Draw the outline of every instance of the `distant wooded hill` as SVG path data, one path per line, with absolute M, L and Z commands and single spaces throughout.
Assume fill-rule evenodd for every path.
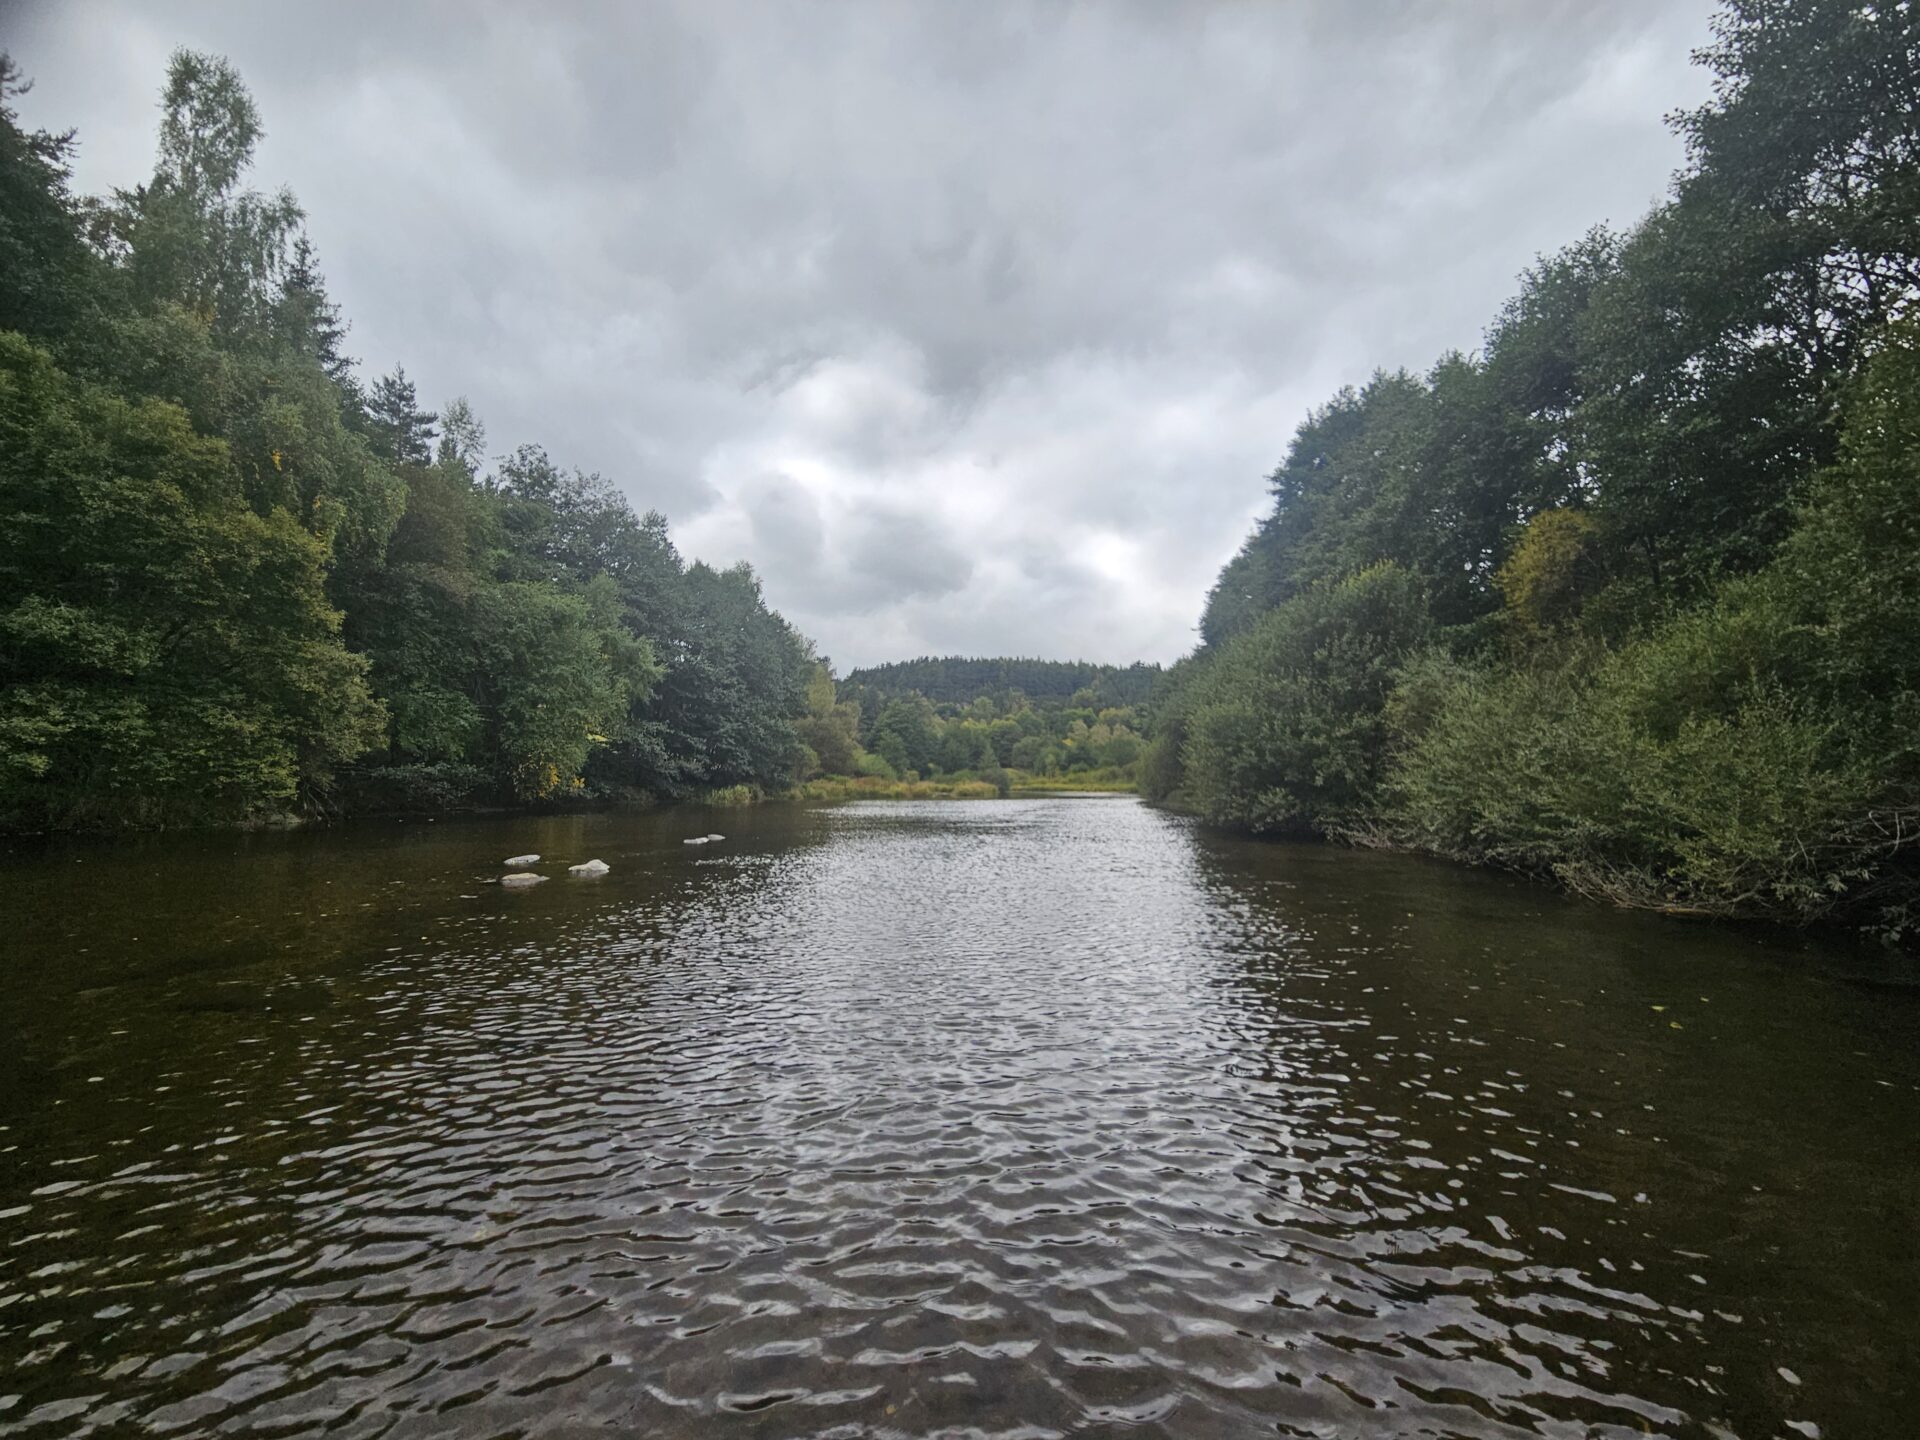
M 919 694 L 934 702 L 962 703 L 984 695 L 1016 690 L 1033 700 L 1068 700 L 1083 690 L 1092 690 L 1098 707 L 1142 705 L 1162 672 L 1161 665 L 1137 662 L 1128 666 L 1002 657 L 925 657 L 853 670 L 844 678 L 847 685 L 864 687 L 883 694 Z

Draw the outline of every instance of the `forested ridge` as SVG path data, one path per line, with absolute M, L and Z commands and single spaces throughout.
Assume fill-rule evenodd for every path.
M 402 369 L 363 384 L 292 195 L 246 187 L 261 120 L 250 94 L 226 62 L 181 51 L 165 79 L 155 172 L 145 185 L 93 199 L 69 191 L 73 136 L 23 131 L 8 101 L 24 83 L 9 61 L 0 81 L 0 824 L 17 828 L 224 823 L 269 814 L 542 802 L 579 796 L 677 798 L 728 787 L 785 788 L 814 766 L 795 726 L 825 665 L 763 598 L 752 571 L 684 561 L 659 514 L 637 515 L 610 480 L 563 467 L 532 444 L 490 460 L 484 427 L 464 399 L 427 411 Z
M 1697 60 L 1714 74 L 1711 100 L 1673 118 L 1688 153 L 1667 200 L 1629 230 L 1597 229 L 1528 271 L 1473 355 L 1446 354 L 1427 373 L 1378 373 L 1308 415 L 1271 478 L 1272 507 L 1208 595 L 1200 645 L 1161 685 L 1142 787 L 1219 822 L 1260 832 L 1326 835 L 1538 871 L 1620 903 L 1684 912 L 1804 921 L 1836 915 L 1887 937 L 1913 936 L 1920 911 L 1920 330 L 1920 7 L 1821 0 L 1732 0 Z
M 923 657 L 851 670 L 845 684 L 885 694 L 917 693 L 934 702 L 970 701 L 981 696 L 1003 695 L 1016 691 L 1033 701 L 1070 700 L 1077 692 L 1088 691 L 1089 703 L 1104 705 L 1135 705 L 1146 701 L 1162 672 L 1160 665 L 1138 662 L 1125 666 L 1006 657 L 953 657 Z
M 1029 784 L 1057 780 L 1130 788 L 1143 747 L 1144 707 L 1162 670 L 1151 663 L 1122 666 L 993 657 L 927 657 L 852 670 L 836 691 L 845 746 L 829 744 L 810 721 L 806 733 L 828 774 L 863 775 L 877 780 L 948 778 L 983 782 L 1005 793 L 1015 781 Z

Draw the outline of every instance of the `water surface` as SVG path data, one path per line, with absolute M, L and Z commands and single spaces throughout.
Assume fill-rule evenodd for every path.
M 1380 855 L 1226 840 L 1120 797 L 413 823 L 290 835 L 15 847 L 1 859 L 0 1435 L 1403 1436 L 1895 1436 L 1913 1433 L 1920 1290 L 1920 1000 L 1841 977 L 1855 962 L 1791 943 L 1612 913 L 1491 876 Z M 485 883 L 527 849 L 555 879 L 522 893 Z M 594 855 L 613 873 L 576 881 L 562 867 Z

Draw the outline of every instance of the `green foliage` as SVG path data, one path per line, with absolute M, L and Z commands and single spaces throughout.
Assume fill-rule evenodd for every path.
M 1405 742 L 1381 824 L 1397 840 L 1450 856 L 1551 872 L 1576 888 L 1622 903 L 1699 914 L 1760 914 L 1799 922 L 1823 914 L 1876 874 L 1860 823 L 1877 805 L 1875 765 L 1850 742 L 1843 720 L 1812 701 L 1763 682 L 1744 683 L 1719 707 L 1681 708 L 1660 688 L 1676 657 L 1700 637 L 1676 633 L 1649 640 L 1606 661 L 1597 674 L 1416 673 L 1396 698 L 1395 719 Z
M 1920 699 L 1920 348 L 1910 311 L 1920 272 L 1920 10 L 1822 0 L 1728 0 L 1701 59 L 1716 78 L 1711 100 L 1677 119 L 1690 156 L 1669 200 L 1624 234 L 1597 230 L 1527 272 L 1476 356 L 1445 356 L 1427 375 L 1379 374 L 1307 416 L 1272 479 L 1274 505 L 1208 596 L 1201 650 L 1169 673 L 1152 703 L 1142 790 L 1239 825 L 1348 835 L 1540 871 L 1626 904 L 1803 921 L 1840 910 L 1888 935 L 1920 918 Z M 1425 641 L 1400 604 L 1323 631 L 1336 587 L 1383 564 L 1416 581 L 1434 625 Z
M 437 415 L 419 410 L 415 387 L 405 376 L 404 367 L 396 367 L 393 372 L 377 381 L 366 399 L 366 428 L 376 450 L 390 463 L 425 466 L 431 460 Z M 457 440 L 452 454 L 456 462 L 461 458 Z
M 293 197 L 245 187 L 262 123 L 252 97 L 225 60 L 181 51 L 167 70 L 155 171 L 149 183 L 83 206 L 66 192 L 70 138 L 21 131 L 7 102 L 21 87 L 10 63 L 0 63 L 0 558 L 0 812 L 12 825 L 105 825 L 230 820 L 264 808 L 405 808 L 599 794 L 679 796 L 735 786 L 782 788 L 818 758 L 852 764 L 856 706 L 808 707 L 811 647 L 766 605 L 751 571 L 685 564 L 656 513 L 640 518 L 607 480 L 561 469 L 536 447 L 521 447 L 487 476 L 485 430 L 463 399 L 426 412 L 401 367 L 362 392 Z
M 233 343 L 250 339 L 262 328 L 274 303 L 303 214 L 286 190 L 271 196 L 240 188 L 263 130 L 257 108 L 235 69 L 223 59 L 179 49 L 171 59 L 162 99 L 157 161 L 152 180 L 132 192 L 122 192 L 105 216 L 112 252 L 119 259 L 137 305 L 176 302 L 189 312 L 207 317 L 217 338 Z
M 929 775 L 937 769 L 940 739 L 931 705 L 919 695 L 887 702 L 876 723 L 868 748 L 888 762 L 897 772 Z
M 853 672 L 839 690 L 839 705 L 857 720 L 861 751 L 893 775 L 971 777 L 1010 791 L 1018 782 L 1011 775 L 1052 778 L 1099 769 L 1131 777 L 1145 746 L 1139 707 L 1161 675 L 1159 667 L 1141 664 L 1120 668 L 1022 659 L 922 659 Z M 1027 682 L 1043 693 L 1038 699 L 1013 682 Z M 874 774 L 864 757 L 858 768 Z M 990 687 L 969 694 L 974 683 Z
M 1854 399 L 1840 462 L 1822 475 L 1776 560 L 1758 575 L 1722 586 L 1710 604 L 1674 617 L 1613 651 L 1588 645 L 1521 671 L 1464 666 L 1431 654 L 1407 669 L 1389 708 L 1400 751 L 1384 823 L 1400 841 L 1451 855 L 1552 871 L 1577 887 L 1627 903 L 1706 914 L 1758 914 L 1802 923 L 1842 907 L 1887 934 L 1907 928 L 1920 900 L 1914 838 L 1920 815 L 1920 411 L 1920 336 L 1907 325 L 1889 332 Z
M 129 402 L 61 372 L 48 355 L 17 335 L 0 334 L 0 530 L 8 536 L 0 571 L 0 813 L 29 826 L 92 823 L 128 815 L 156 824 L 235 818 L 258 806 L 290 806 L 303 788 L 325 787 L 337 765 L 376 742 L 383 717 L 366 684 L 367 663 L 344 649 L 324 588 L 325 546 L 283 511 L 256 514 L 240 492 L 224 444 L 195 434 L 182 411 L 161 401 Z
M 1175 804 L 1188 804 L 1182 792 L 1185 781 L 1185 753 L 1188 736 L 1188 722 L 1196 683 L 1211 665 L 1217 652 L 1207 650 L 1183 658 L 1168 669 L 1154 692 L 1145 723 L 1150 736 L 1137 766 L 1140 792 L 1151 802 Z
M 1196 681 L 1185 715 L 1185 789 L 1201 811 L 1213 820 L 1257 830 L 1307 834 L 1359 814 L 1372 801 L 1382 764 L 1382 712 L 1398 666 L 1421 643 L 1430 625 L 1418 578 L 1393 565 L 1380 565 L 1339 582 L 1307 591 L 1266 614 L 1251 630 L 1226 644 Z
M 493 776 L 481 766 L 454 762 L 428 763 L 406 763 L 360 766 L 342 778 L 339 801 L 343 809 L 429 815 L 473 807 L 495 790 Z
M 494 719 L 496 749 L 516 800 L 542 800 L 584 788 L 583 772 L 590 750 L 623 722 L 629 708 L 658 674 L 644 641 L 635 641 L 608 621 L 603 608 L 610 585 L 587 597 L 567 594 L 535 582 L 506 582 L 481 591 L 473 613 L 478 631 L 478 656 L 488 684 L 487 707 Z
M 1073 793 L 1124 793 L 1138 791 L 1137 781 L 1132 769 L 1116 767 L 1094 767 L 1065 773 L 1037 774 L 1015 771 L 1008 774 L 1008 793 L 1018 795 Z
M 1575 619 L 1585 598 L 1600 587 L 1604 577 L 1596 561 L 1600 527 L 1589 513 L 1560 507 L 1535 514 L 1494 578 L 1510 619 L 1528 638 L 1536 638 Z
M 809 801 L 965 799 L 1000 799 L 1005 793 L 989 782 L 971 779 L 907 780 L 878 776 L 816 778 L 800 785 L 792 792 L 796 798 Z
M 900 778 L 897 769 L 883 756 L 872 753 L 863 753 L 857 759 L 854 773 L 859 776 L 890 781 Z
M 806 688 L 806 711 L 795 723 L 796 733 L 812 755 L 806 779 L 818 774 L 847 775 L 858 773 L 860 750 L 858 735 L 860 712 L 857 704 L 839 701 L 830 666 L 816 662 Z
M 21 131 L 9 99 L 26 88 L 10 57 L 0 51 L 0 331 L 18 330 L 44 342 L 73 330 L 80 322 L 95 284 L 94 261 L 83 245 L 68 191 L 73 136 Z

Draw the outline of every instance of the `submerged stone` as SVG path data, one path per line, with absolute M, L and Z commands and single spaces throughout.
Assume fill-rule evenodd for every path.
M 536 863 L 542 858 L 536 853 L 520 855 L 507 859 L 502 863 L 507 867 L 519 867 Z
M 569 873 L 578 876 L 594 876 L 603 875 L 609 872 L 610 866 L 603 861 L 596 858 L 569 867 Z
M 522 871 L 508 874 L 502 877 L 500 881 L 501 885 L 512 888 L 523 888 L 544 882 L 549 877 L 535 873 Z

